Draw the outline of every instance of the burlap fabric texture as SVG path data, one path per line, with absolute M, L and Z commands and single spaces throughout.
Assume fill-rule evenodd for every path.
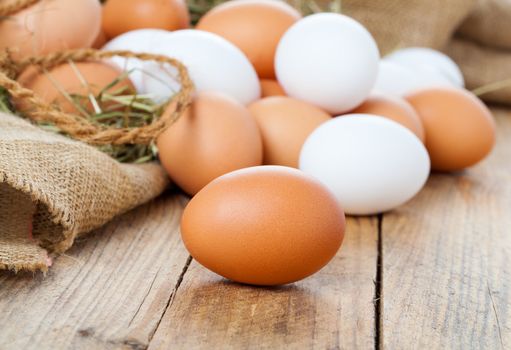
M 28 119 L 39 122 L 49 122 L 74 139 L 45 131 L 16 116 L 0 113 L 0 269 L 23 270 L 47 270 L 51 263 L 51 255 L 62 253 L 72 245 L 76 237 L 103 225 L 114 217 L 153 198 L 162 192 L 168 184 L 168 177 L 157 163 L 145 165 L 131 165 L 121 164 L 87 144 L 102 145 L 148 144 L 180 117 L 191 101 L 193 86 L 185 66 L 174 59 L 160 55 L 138 54 L 126 51 L 100 51 L 88 49 L 79 49 L 59 52 L 43 56 L 29 57 L 20 61 L 13 61 L 7 51 L 0 56 L 0 84 L 10 93 L 12 100 L 22 102 L 16 105 L 24 106 L 20 112 Z M 168 112 L 143 126 L 121 128 L 95 124 L 90 119 L 67 113 L 43 100 L 32 91 L 21 86 L 15 79 L 26 68 L 51 68 L 69 61 L 97 61 L 117 55 L 169 64 L 176 67 L 181 88 L 167 103 Z
M 501 103 L 511 105 L 511 0 L 477 0 L 475 7 L 460 27 L 455 36 L 445 50 L 460 66 L 464 74 L 468 88 L 472 89 L 488 85 L 494 85 L 494 90 L 481 96 L 485 101 Z
M 448 43 L 456 30 L 472 10 L 475 4 L 475 0 L 363 0 L 342 0 L 342 12 L 358 20 L 369 30 L 377 42 L 382 55 L 397 49 L 410 46 L 422 46 L 443 49 Z
M 473 89 L 511 79 L 511 0 L 348 0 L 343 0 L 342 5 L 343 12 L 357 19 L 368 28 L 377 41 L 382 55 L 397 49 L 412 46 L 426 46 L 443 51 L 452 57 L 460 67 L 464 75 L 467 89 Z M 509 81 L 492 91 L 481 96 L 485 101 L 511 104 L 511 89 Z
M 46 132 L 24 120 L 12 115 L 0 114 L 0 269 L 27 270 L 47 270 L 51 262 L 49 253 L 56 254 L 63 252 L 71 246 L 78 235 L 88 232 L 103 225 L 114 217 L 155 197 L 165 189 L 169 181 L 161 167 L 156 164 L 133 165 L 120 163 L 90 146 L 53 133 Z

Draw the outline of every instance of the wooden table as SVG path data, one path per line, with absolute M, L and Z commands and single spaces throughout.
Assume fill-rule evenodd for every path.
M 0 349 L 211 349 L 260 349 L 297 348 L 334 349 L 341 348 L 432 349 L 436 348 L 477 349 L 511 349 L 511 112 L 495 110 L 499 127 L 498 146 L 488 160 L 465 172 L 454 175 L 433 174 L 424 190 L 412 201 L 392 212 L 379 217 L 349 218 L 345 241 L 340 252 L 328 266 L 315 275 L 301 282 L 278 288 L 256 288 L 229 282 L 203 268 L 190 258 L 179 239 L 179 220 L 186 198 L 169 194 L 131 212 L 77 243 L 66 255 L 60 257 L 47 275 L 0 273 Z

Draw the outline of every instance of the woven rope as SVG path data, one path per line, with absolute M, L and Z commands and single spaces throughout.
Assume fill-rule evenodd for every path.
M 177 60 L 166 56 L 141 53 L 139 54 L 128 51 L 100 51 L 92 49 L 78 49 L 53 53 L 48 55 L 31 57 L 18 62 L 12 60 L 8 52 L 0 56 L 0 83 L 10 94 L 15 99 L 24 101 L 27 108 L 21 111 L 28 118 L 34 121 L 43 121 L 52 123 L 73 138 L 95 145 L 110 144 L 114 145 L 129 144 L 149 144 L 162 132 L 169 126 L 178 119 L 191 102 L 193 90 L 193 84 L 184 65 Z M 121 56 L 127 58 L 136 58 L 142 60 L 149 60 L 164 64 L 169 64 L 177 68 L 181 89 L 166 104 L 172 103 L 176 106 L 172 113 L 166 113 L 149 124 L 141 127 L 133 128 L 116 128 L 95 124 L 90 120 L 77 115 L 66 113 L 44 101 L 31 90 L 23 87 L 16 80 L 17 76 L 26 68 L 30 66 L 36 66 L 42 69 L 50 69 L 61 64 L 71 61 L 78 62 L 100 60 L 115 56 Z
M 41 0 L 16 0 L 8 1 L 2 0 L 4 1 L 4 3 L 0 5 L 0 16 L 8 16 L 18 12 L 26 8 L 31 6 L 36 3 L 40 1 Z

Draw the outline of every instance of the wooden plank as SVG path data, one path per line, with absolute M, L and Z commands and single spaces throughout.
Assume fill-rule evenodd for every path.
M 90 237 L 85 238 L 64 256 L 58 258 L 47 276 L 27 274 L 17 275 L 5 272 L 0 274 L 0 349 L 73 349 L 146 348 L 149 340 L 156 328 L 187 262 L 188 255 L 181 242 L 178 227 L 182 209 L 186 201 L 182 196 L 166 196 L 121 217 Z
M 375 308 L 373 302 L 374 297 L 377 254 L 377 218 L 349 219 L 344 243 L 339 253 L 329 265 L 315 275 L 304 280 L 287 286 L 270 288 L 251 287 L 229 282 L 210 272 L 194 261 L 164 316 L 148 349 L 268 349 L 291 348 L 308 349 L 375 348 Z
M 474 168 L 455 175 L 434 175 L 417 198 L 407 205 L 394 212 L 384 216 L 382 226 L 383 266 L 383 311 L 381 320 L 383 345 L 389 349 L 426 349 L 447 348 L 462 349 L 483 348 L 488 349 L 511 348 L 511 113 L 502 111 L 496 111 L 498 122 L 498 146 L 490 158 Z

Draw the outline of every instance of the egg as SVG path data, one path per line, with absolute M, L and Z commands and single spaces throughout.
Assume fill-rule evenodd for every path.
M 433 73 L 440 74 L 446 78 L 454 87 L 464 87 L 464 80 L 462 72 L 454 61 L 448 56 L 443 53 L 433 49 L 424 47 L 410 47 L 408 48 L 400 49 L 386 56 L 384 59 L 415 70 L 420 70 L 426 73 Z
M 361 215 L 377 214 L 398 207 L 416 195 L 424 185 L 428 177 L 430 169 L 430 162 L 427 151 L 421 141 L 407 128 L 389 119 L 376 116 L 353 114 L 335 118 L 320 125 L 306 140 L 300 154 L 300 169 L 319 180 L 333 192 L 345 210 L 346 214 Z
M 260 80 L 261 92 L 261 96 L 262 98 L 266 97 L 275 96 L 284 96 L 286 95 L 284 90 L 283 89 L 277 81 L 272 79 L 262 79 Z
M 344 237 L 345 221 L 343 210 L 334 197 L 322 184 L 295 169 L 278 166 L 260 166 L 235 171 L 218 178 L 209 184 L 192 199 L 184 210 L 181 223 L 181 231 L 184 244 L 194 259 L 207 268 L 224 277 L 237 282 L 255 285 L 279 285 L 298 281 L 318 271 L 332 259 L 341 246 Z
M 190 17 L 185 0 L 108 0 L 103 7 L 102 27 L 108 37 L 113 38 L 126 32 L 138 29 L 149 28 L 169 30 L 175 30 L 188 28 L 190 23 Z
M 423 70 L 413 69 L 407 66 L 403 66 L 397 63 L 385 60 L 381 60 L 379 64 L 379 69 L 377 78 L 374 86 L 372 92 L 377 93 L 391 94 L 399 96 L 403 96 L 414 91 L 424 88 L 433 87 L 451 87 L 452 83 L 438 72 L 427 72 Z
M 415 92 L 406 97 L 409 103 L 414 107 L 421 119 L 425 128 L 426 138 L 426 146 L 430 155 L 433 169 L 441 171 L 456 171 L 472 166 L 486 157 L 493 148 L 495 141 L 495 123 L 490 111 L 475 95 L 463 89 L 449 88 L 432 88 Z
M 288 29 L 282 38 L 277 48 L 275 59 L 275 66 L 277 78 L 288 96 L 311 103 L 333 114 L 348 112 L 363 102 L 369 94 L 376 80 L 378 69 L 379 53 L 376 43 L 370 34 L 361 24 L 346 16 L 332 13 L 319 13 L 301 19 Z
M 106 44 L 108 40 L 103 30 L 100 30 L 94 41 L 91 46 L 91 47 L 96 49 L 100 49 Z
M 202 92 L 196 96 L 190 108 L 172 125 L 158 137 L 157 142 L 160 161 L 173 181 L 189 194 L 193 195 L 217 177 L 234 170 L 262 164 L 262 143 L 257 125 L 247 108 L 229 96 L 214 92 Z M 175 108 L 171 104 L 165 113 L 171 113 Z
M 409 129 L 423 142 L 425 141 L 425 132 L 420 118 L 412 106 L 404 99 L 393 95 L 377 94 L 370 96 L 364 103 L 349 113 L 358 114 L 365 114 L 381 116 L 393 120 Z
M 235 0 L 227 2 L 215 7 L 204 15 L 199 21 L 196 28 L 220 35 L 241 49 L 254 66 L 260 78 L 275 79 L 274 67 L 274 59 L 276 48 L 282 36 L 291 25 L 301 18 L 301 14 L 296 10 L 284 2 L 271 0 Z
M 47 73 L 40 73 L 32 67 L 27 70 L 17 79 L 23 86 L 32 90 L 45 101 L 50 104 L 57 104 L 64 112 L 79 114 L 76 103 L 89 112 L 95 112 L 92 103 L 87 99 L 73 103 L 65 96 L 79 95 L 87 98 L 91 92 L 96 98 L 98 94 L 110 84 L 120 77 L 122 73 L 118 68 L 105 62 L 76 62 L 72 65 L 68 63 L 60 65 L 52 69 Z M 124 91 L 123 94 L 131 94 L 136 91 L 129 78 L 125 77 L 116 84 L 105 91 L 109 92 L 120 91 Z M 22 110 L 29 107 L 18 101 L 14 103 Z M 87 84 L 83 85 L 82 78 Z M 107 106 L 109 103 L 106 103 L 101 106 Z
M 148 95 L 156 102 L 161 102 L 167 99 L 172 94 L 170 89 L 166 89 L 164 92 L 158 93 L 160 91 L 149 91 L 146 85 L 149 81 L 160 85 L 161 88 L 165 88 L 168 84 L 165 80 L 166 76 L 151 76 L 146 73 L 150 68 L 155 69 L 161 66 L 154 62 L 116 56 L 109 60 L 124 71 L 130 71 L 130 78 L 137 90 L 138 94 Z M 109 51 L 126 50 L 138 53 L 158 53 L 156 48 L 164 43 L 171 34 L 169 31 L 158 29 L 140 29 L 127 32 L 106 43 L 102 48 L 103 51 Z
M 271 165 L 282 165 L 297 168 L 300 151 L 303 144 L 311 132 L 322 123 L 331 119 L 330 115 L 322 110 L 305 102 L 287 97 L 277 96 L 264 98 L 255 102 L 249 106 L 249 110 L 257 122 L 262 135 L 263 147 L 263 163 Z
M 11 49 L 15 58 L 26 58 L 27 56 L 40 55 L 67 49 L 90 47 L 99 33 L 101 22 L 101 6 L 97 0 L 83 0 L 79 1 L 59 0 L 40 1 L 12 15 L 7 19 L 0 20 L 0 50 L 7 48 Z
M 186 66 L 197 91 L 217 91 L 228 95 L 245 105 L 255 101 L 260 97 L 260 86 L 258 77 L 253 67 L 247 58 L 237 47 L 218 35 L 198 30 L 183 30 L 174 32 L 158 45 L 153 52 L 178 59 Z M 173 69 L 165 69 L 154 65 L 146 68 L 145 81 L 145 91 L 168 97 L 179 88 L 178 82 L 172 77 L 176 75 Z M 154 81 L 153 76 L 159 77 L 161 81 Z

